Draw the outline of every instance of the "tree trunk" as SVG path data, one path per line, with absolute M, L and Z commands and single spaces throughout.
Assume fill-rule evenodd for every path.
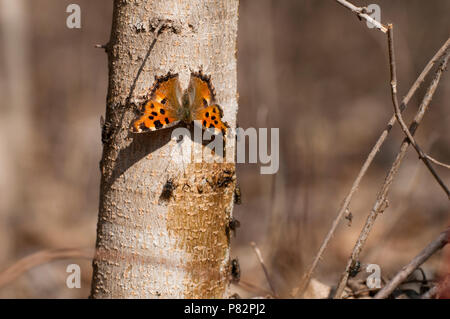
M 141 134 L 129 133 L 130 122 L 135 118 L 135 111 L 157 76 L 165 75 L 169 71 L 179 74 L 181 85 L 186 88 L 191 71 L 201 70 L 210 76 L 216 92 L 216 99 L 224 111 L 224 119 L 231 127 L 235 127 L 237 110 L 236 77 L 236 44 L 238 0 L 136 0 L 132 1 L 116 0 L 114 4 L 113 21 L 110 42 L 105 46 L 109 62 L 109 83 L 105 121 L 102 134 L 104 145 L 102 160 L 100 166 L 102 175 L 96 249 L 91 298 L 226 298 L 230 272 L 229 220 L 232 214 L 235 177 L 235 163 L 191 163 L 187 149 L 204 146 L 193 143 L 190 138 L 184 138 L 182 149 L 171 136 L 172 128 Z

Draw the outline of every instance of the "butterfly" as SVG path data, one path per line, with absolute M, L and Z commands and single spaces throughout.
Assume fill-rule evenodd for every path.
M 200 71 L 191 74 L 188 88 L 183 92 L 181 89 L 177 74 L 168 73 L 167 75 L 160 77 L 156 77 L 150 93 L 142 106 L 141 113 L 132 123 L 131 130 L 134 133 L 142 133 L 170 127 L 182 122 L 188 125 L 197 120 L 201 121 L 202 127 L 206 129 L 213 128 L 215 133 L 220 133 L 225 134 L 229 127 L 227 123 L 222 120 L 223 116 L 223 112 L 220 106 L 215 103 L 215 95 L 210 76 L 205 75 Z

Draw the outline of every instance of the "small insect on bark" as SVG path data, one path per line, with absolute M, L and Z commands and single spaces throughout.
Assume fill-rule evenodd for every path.
M 101 138 L 103 145 L 108 144 L 111 138 L 112 134 L 112 130 L 111 123 L 105 121 L 104 117 L 102 115 L 100 118 L 101 137 Z
M 235 172 L 228 170 L 224 170 L 222 174 L 218 177 L 217 184 L 218 187 L 223 188 L 227 187 L 230 183 L 232 183 L 235 178 Z
M 239 263 L 237 258 L 236 258 L 231 261 L 231 278 L 232 282 L 238 283 L 240 280 L 241 272 Z
M 236 182 L 236 186 L 234 190 L 234 203 L 237 205 L 241 205 L 242 203 L 242 198 L 240 185 L 237 183 Z
M 361 264 L 358 260 L 351 265 L 351 266 L 349 270 L 349 276 L 351 277 L 355 277 L 361 270 Z
M 233 232 L 234 238 L 236 235 L 236 231 L 239 226 L 240 228 L 240 221 L 236 219 L 234 217 L 230 219 L 228 226 L 229 230 L 230 230 Z
M 165 202 L 169 201 L 172 196 L 173 198 L 173 191 L 175 190 L 176 186 L 174 183 L 174 182 L 173 178 L 169 178 L 164 185 L 160 196 L 160 200 Z

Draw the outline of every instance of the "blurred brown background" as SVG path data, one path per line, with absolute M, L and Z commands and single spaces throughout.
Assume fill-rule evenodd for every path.
M 239 165 L 238 172 L 243 204 L 235 207 L 234 214 L 241 222 L 231 253 L 240 259 L 243 281 L 268 290 L 263 273 L 248 242 L 255 241 L 261 249 L 278 291 L 283 295 L 293 288 L 318 249 L 365 158 L 392 114 L 386 41 L 383 34 L 367 27 L 348 11 L 333 1 L 317 0 L 240 0 L 238 45 L 239 127 L 280 127 L 280 169 L 277 175 L 260 175 L 258 165 Z M 112 1 L 0 0 L 0 271 L 24 256 L 47 248 L 94 248 L 97 218 L 101 149 L 100 116 L 104 113 L 107 87 L 107 62 L 105 53 L 93 45 L 108 42 L 112 16 Z M 411 149 L 389 194 L 390 207 L 378 220 L 362 255 L 362 263 L 379 263 L 384 277 L 389 277 L 411 259 L 449 223 L 449 206 L 444 194 Z M 394 1 L 379 1 L 382 22 L 395 22 L 400 95 L 404 95 L 425 65 L 450 34 L 450 1 L 398 0 Z M 343 269 L 349 254 L 402 140 L 402 135 L 396 125 L 371 168 L 351 206 L 353 221 L 351 227 L 343 222 L 319 266 L 316 277 L 326 284 L 334 285 Z M 91 261 L 76 259 L 47 263 L 33 269 L 0 289 L 0 298 L 85 298 L 90 293 Z M 417 141 L 435 157 L 448 162 L 450 158 L 449 74 L 445 74 L 433 99 L 431 109 L 417 133 Z M 66 266 L 72 262 L 81 266 L 83 280 L 81 289 L 66 288 Z M 82 29 L 68 29 L 66 7 L 71 3 L 80 4 L 82 16 Z M 422 267 L 432 278 L 444 267 L 439 253 Z M 405 119 L 411 119 L 425 91 L 422 87 L 411 101 Z M 262 295 L 260 291 L 233 287 L 244 297 Z M 437 168 L 443 179 L 450 184 L 450 172 Z M 352 1 L 358 5 L 369 5 L 372 1 Z

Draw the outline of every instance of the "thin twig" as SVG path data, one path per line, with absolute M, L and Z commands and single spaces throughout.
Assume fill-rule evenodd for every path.
M 104 49 L 105 52 L 108 52 L 109 48 L 109 43 L 105 44 L 98 44 L 94 45 L 95 48 Z
M 388 28 L 388 40 L 391 81 L 390 83 L 392 100 L 394 108 L 394 113 L 399 124 L 404 133 L 408 138 L 410 142 L 418 153 L 420 159 L 422 160 L 434 177 L 446 194 L 449 199 L 450 197 L 450 192 L 445 184 L 431 165 L 426 154 L 422 150 L 418 144 L 413 137 L 408 128 L 402 117 L 397 95 L 397 80 L 396 63 L 394 47 L 393 30 L 393 25 L 389 23 Z
M 268 271 L 265 265 L 260 251 L 255 242 L 251 242 L 250 244 L 254 250 L 257 257 L 260 263 L 265 275 L 267 281 L 274 297 L 277 297 L 277 294 L 268 272 Z
M 358 7 L 347 1 L 343 0 L 336 0 L 338 3 L 350 10 L 354 13 L 360 18 L 365 20 L 373 25 L 378 29 L 384 33 L 388 31 L 386 26 L 385 26 L 378 21 L 374 19 L 370 16 L 366 14 L 364 8 Z
M 391 281 L 386 284 L 374 297 L 376 299 L 382 299 L 386 298 L 413 272 L 421 265 L 427 260 L 437 251 L 443 248 L 449 242 L 450 236 L 450 227 L 447 230 L 443 232 L 424 249 L 408 264 L 401 269 L 394 277 Z
M 353 264 L 357 262 L 361 251 L 365 243 L 377 217 L 381 213 L 387 208 L 387 195 L 391 185 L 405 155 L 410 143 L 408 138 L 405 138 L 402 143 L 399 151 L 380 190 L 375 203 L 370 213 L 355 245 L 344 272 L 341 277 L 335 294 L 335 298 L 340 298 L 347 282 L 350 270 Z M 413 136 L 427 110 L 440 80 L 441 76 L 447 65 L 450 52 L 447 52 L 442 63 L 437 70 L 435 76 L 430 84 L 411 125 L 409 130 Z
M 378 237 L 379 239 L 376 246 L 371 247 L 366 250 L 365 257 L 366 260 L 373 260 L 377 259 L 378 255 L 383 253 L 384 249 L 379 249 L 389 244 L 397 229 L 402 228 L 402 222 L 406 217 L 407 213 L 410 209 L 414 202 L 413 199 L 415 195 L 414 192 L 418 186 L 422 171 L 422 162 L 419 161 L 414 164 L 414 169 L 411 169 L 410 178 L 408 185 L 402 188 L 402 194 L 397 198 L 398 204 L 393 209 L 394 214 L 392 215 L 388 225 Z M 427 141 L 427 149 L 431 150 L 438 137 L 438 134 L 432 134 Z
M 68 259 L 76 259 L 80 258 L 85 259 L 92 259 L 94 255 L 94 249 L 50 249 L 48 250 L 44 250 L 34 253 L 19 260 L 15 263 L 0 273 L 0 287 L 5 285 L 14 280 L 32 268 L 55 260 Z
M 439 284 L 437 284 L 432 287 L 426 292 L 422 295 L 421 294 L 421 299 L 430 299 L 435 297 L 439 290 Z
M 383 144 L 392 127 L 396 122 L 396 118 L 394 114 L 373 147 L 360 170 L 336 217 L 333 222 L 331 227 L 312 263 L 302 281 L 301 285 L 292 292 L 292 296 L 302 296 L 309 284 L 316 267 L 335 232 L 342 218 L 349 206 L 353 195 L 357 192 L 360 182 L 365 175 L 373 160 Z M 402 111 L 406 109 L 407 105 L 414 94 L 420 86 L 429 72 L 437 61 L 444 55 L 450 46 L 450 38 L 449 38 L 428 63 L 422 71 L 404 98 L 400 107 Z
M 436 164 L 437 165 L 441 166 L 445 168 L 450 169 L 450 165 L 448 164 L 446 164 L 435 159 L 429 155 L 425 153 L 426 158 L 430 161 Z

